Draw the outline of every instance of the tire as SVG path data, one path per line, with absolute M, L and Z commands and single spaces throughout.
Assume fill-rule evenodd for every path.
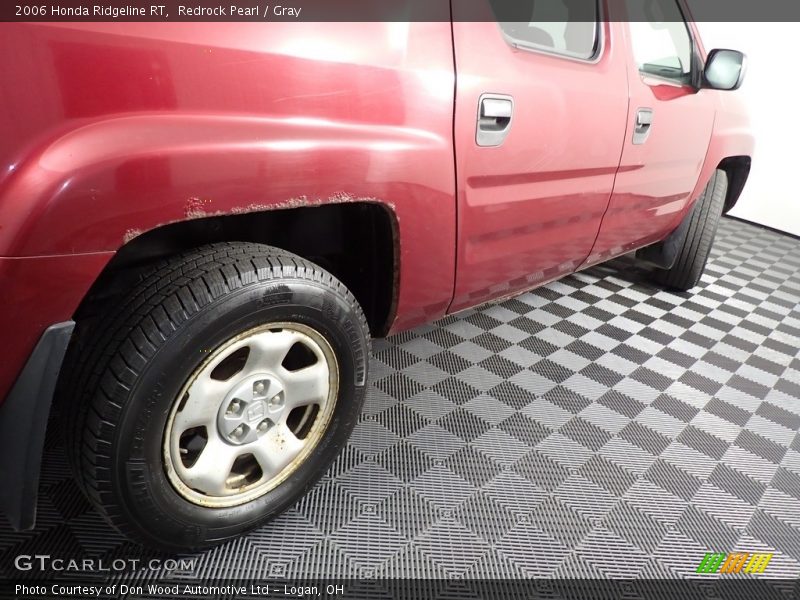
M 698 284 L 705 268 L 722 213 L 728 185 L 727 174 L 722 170 L 716 170 L 691 212 L 689 225 L 674 264 L 670 269 L 655 271 L 653 276 L 658 283 L 677 290 L 688 291 Z
M 355 298 L 337 279 L 319 267 L 292 254 L 263 245 L 232 243 L 211 245 L 163 261 L 144 274 L 130 292 L 93 323 L 78 325 L 68 381 L 69 397 L 62 404 L 68 411 L 68 452 L 80 487 L 103 517 L 125 536 L 145 546 L 170 552 L 195 551 L 228 540 L 265 523 L 296 502 L 323 475 L 346 442 L 360 413 L 366 389 L 370 344 L 367 322 Z

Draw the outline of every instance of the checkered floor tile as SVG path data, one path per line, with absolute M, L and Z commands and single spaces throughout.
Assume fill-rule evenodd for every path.
M 375 343 L 371 391 L 351 442 L 324 479 L 300 503 L 265 528 L 200 556 L 193 577 L 538 577 L 625 577 L 673 578 L 692 575 L 705 552 L 762 551 L 775 553 L 765 576 L 800 578 L 800 240 L 725 218 L 700 287 L 692 294 L 668 292 L 650 284 L 642 270 L 625 260 L 591 269 L 516 298 L 463 313 Z M 110 557 L 138 555 L 138 551 L 108 528 L 82 498 L 68 474 L 57 430 L 50 434 L 43 471 L 39 524 L 34 532 L 16 533 L 0 522 L 0 562 L 4 570 L 18 553 Z M 129 575 L 140 582 L 159 578 L 159 573 L 144 571 Z

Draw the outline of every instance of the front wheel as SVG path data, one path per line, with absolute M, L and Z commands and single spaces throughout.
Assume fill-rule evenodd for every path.
M 170 551 L 193 551 L 236 536 L 261 525 L 294 503 L 321 477 L 345 443 L 358 418 L 365 393 L 369 353 L 368 327 L 357 301 L 341 283 L 319 267 L 289 253 L 253 244 L 226 244 L 206 247 L 163 262 L 102 319 L 103 331 L 77 332 L 88 341 L 75 398 L 71 449 L 78 478 L 91 501 L 113 526 L 140 543 Z
M 687 291 L 698 284 L 705 268 L 722 213 L 728 185 L 727 173 L 717 169 L 691 211 L 685 237 L 682 242 L 674 265 L 669 269 L 654 271 L 654 277 L 657 282 L 674 289 Z

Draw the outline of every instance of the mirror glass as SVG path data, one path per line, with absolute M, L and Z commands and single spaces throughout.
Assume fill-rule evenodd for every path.
M 718 49 L 713 51 L 709 54 L 704 73 L 706 81 L 709 87 L 721 90 L 732 90 L 736 89 L 741 85 L 743 76 L 745 58 L 743 53 L 734 50 Z

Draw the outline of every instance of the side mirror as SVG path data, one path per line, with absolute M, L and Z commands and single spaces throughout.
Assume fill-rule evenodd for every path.
M 746 57 L 742 52 L 728 49 L 714 49 L 708 55 L 703 74 L 704 83 L 703 87 L 720 90 L 736 90 L 741 86 L 746 70 Z

